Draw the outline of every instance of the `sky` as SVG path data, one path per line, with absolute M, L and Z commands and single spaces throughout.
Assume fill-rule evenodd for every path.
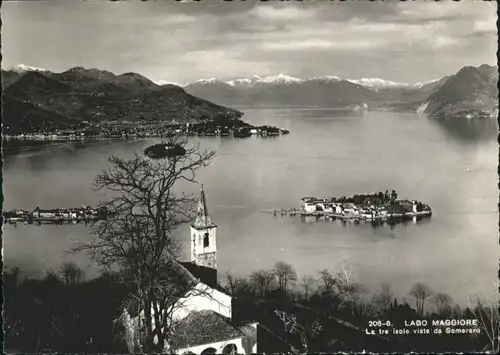
M 158 82 L 188 83 L 203 78 L 235 79 L 255 75 L 268 76 L 280 73 L 301 78 L 326 75 L 333 75 L 349 79 L 372 77 L 411 83 L 433 80 L 456 72 L 465 65 L 496 64 L 497 36 L 496 19 L 496 2 L 467 0 L 459 1 L 355 1 L 266 1 L 244 0 L 229 2 L 215 0 L 149 1 L 57 0 L 51 1 L 34 0 L 30 1 L 4 1 L 1 7 L 3 68 L 23 64 L 59 72 L 77 66 L 108 70 L 115 73 L 136 72 Z

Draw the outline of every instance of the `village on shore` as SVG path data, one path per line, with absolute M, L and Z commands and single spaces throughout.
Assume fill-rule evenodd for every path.
M 7 134 L 3 135 L 4 139 L 28 140 L 99 139 L 126 139 L 149 138 L 160 138 L 177 135 L 182 136 L 221 137 L 245 138 L 253 136 L 258 136 L 263 137 L 284 135 L 289 133 L 289 131 L 272 126 L 265 125 L 261 126 L 254 126 L 237 119 L 221 119 L 217 120 L 191 121 L 184 123 L 180 123 L 175 121 L 169 122 L 163 122 L 155 120 L 123 121 L 118 120 L 97 122 L 84 121 L 80 123 L 76 127 L 69 129 L 61 129 L 50 132 L 38 132 L 14 134 Z
M 38 207 L 31 212 L 21 209 L 17 209 L 3 212 L 3 224 L 15 224 L 19 223 L 30 224 L 72 224 L 93 222 L 105 219 L 107 218 L 108 212 L 105 207 L 97 208 L 93 208 L 85 205 L 77 208 L 72 208 L 42 209 Z

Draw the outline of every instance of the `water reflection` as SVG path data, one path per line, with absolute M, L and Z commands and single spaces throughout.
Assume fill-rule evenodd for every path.
M 428 122 L 438 127 L 444 132 L 447 137 L 460 142 L 469 143 L 473 143 L 479 141 L 485 141 L 495 139 L 498 134 L 498 121 L 494 118 L 475 118 L 453 117 L 428 117 Z
M 281 115 L 289 117 L 305 117 L 310 120 L 322 120 L 326 121 L 338 119 L 342 120 L 346 120 L 350 118 L 360 118 L 364 117 L 368 114 L 367 110 L 350 110 L 332 109 L 317 108 L 313 109 L 285 109 L 281 111 L 276 112 L 275 115 L 279 116 Z

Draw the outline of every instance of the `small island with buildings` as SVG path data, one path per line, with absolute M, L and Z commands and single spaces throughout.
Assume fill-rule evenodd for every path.
M 432 216 L 432 209 L 427 205 L 421 202 L 414 200 L 398 199 L 398 194 L 394 189 L 390 194 L 387 189 L 385 193 L 381 192 L 369 194 L 357 194 L 350 197 L 328 197 L 324 198 L 308 197 L 301 198 L 301 207 L 292 209 L 276 209 L 271 212 L 275 215 L 300 215 L 308 221 L 323 219 L 339 220 L 352 223 L 369 222 L 375 225 L 386 222 L 391 225 L 401 222 L 412 220 L 415 222 L 423 218 L 427 218 Z

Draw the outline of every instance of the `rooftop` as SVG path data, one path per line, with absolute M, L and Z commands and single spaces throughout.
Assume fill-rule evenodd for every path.
M 197 311 L 190 314 L 175 326 L 175 335 L 171 342 L 172 348 L 177 349 L 193 346 L 212 343 L 241 337 L 245 334 L 232 324 L 230 319 L 210 310 Z

